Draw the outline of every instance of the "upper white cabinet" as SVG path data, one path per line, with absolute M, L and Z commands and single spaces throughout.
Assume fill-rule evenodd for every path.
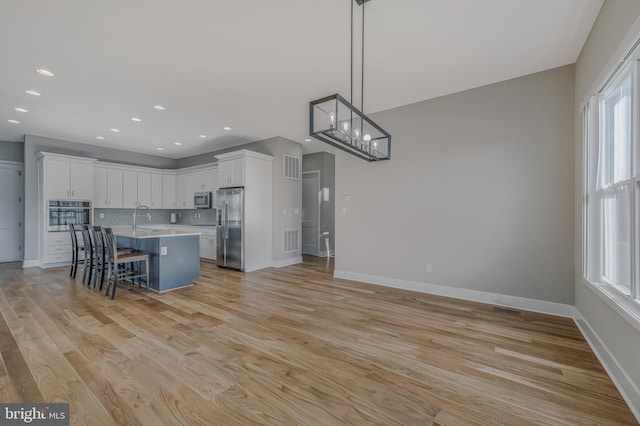
M 194 192 L 209 192 L 213 191 L 213 181 L 214 169 L 208 169 L 198 172 L 194 173 L 193 182 L 193 186 Z
M 151 207 L 152 196 L 151 173 L 143 172 L 139 172 L 132 170 L 123 170 L 123 203 L 122 207 L 127 208 L 135 208 L 139 206 L 144 206 Z
M 137 206 L 144 206 L 151 207 L 151 174 L 149 173 L 137 172 Z
M 176 175 L 170 174 L 162 175 L 162 209 L 172 209 L 177 207 L 176 196 Z
M 158 209 L 163 208 L 163 175 L 154 173 L 151 176 L 150 207 L 153 209 Z
M 195 173 L 184 173 L 177 175 L 176 184 L 176 188 L 177 207 L 181 209 L 194 209 L 194 193 L 199 191 L 193 190 L 196 186 L 196 182 Z
M 230 157 L 232 158 L 218 160 L 218 183 L 220 188 L 241 186 L 245 186 L 244 171 L 244 156 L 236 156 L 238 155 Z
M 134 209 L 140 206 L 147 206 L 153 209 L 194 209 L 194 193 L 199 192 L 212 192 L 213 206 L 215 206 L 215 192 L 218 188 L 217 182 L 218 178 L 217 167 L 211 164 L 191 167 L 180 172 L 124 165 L 114 163 L 98 162 L 92 172 L 94 187 L 94 208 L 121 208 Z M 67 173 L 66 181 L 70 179 L 70 172 L 67 166 L 55 164 L 57 174 Z M 67 188 L 60 188 L 60 194 L 66 194 Z
M 43 164 L 43 178 L 46 183 L 45 188 L 45 194 L 47 199 L 68 200 L 84 200 L 89 201 L 93 200 L 93 160 L 89 159 L 82 159 L 73 157 L 57 156 L 53 157 L 43 154 L 42 158 Z
M 122 208 L 123 196 L 123 170 L 96 166 L 94 169 L 94 208 Z

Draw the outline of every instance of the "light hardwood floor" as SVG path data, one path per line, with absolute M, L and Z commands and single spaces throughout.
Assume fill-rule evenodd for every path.
M 326 425 L 340 424 L 513 425 L 627 425 L 638 424 L 571 319 L 524 312 L 517 316 L 493 311 L 491 306 L 335 279 L 324 259 L 305 258 L 305 264 L 244 274 L 202 263 L 201 276 L 193 287 L 159 295 L 146 293 L 133 287 L 120 288 L 114 301 L 68 277 L 68 268 L 22 270 L 17 263 L 0 265 L 0 402 L 70 402 L 72 424 L 183 425 L 234 425 L 267 424 Z

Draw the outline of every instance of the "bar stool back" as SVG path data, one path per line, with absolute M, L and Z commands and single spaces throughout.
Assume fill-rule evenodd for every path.
M 92 240 L 90 234 L 89 225 L 82 225 L 81 229 L 81 233 L 83 241 L 84 247 L 84 268 L 82 282 L 88 285 L 90 284 L 93 271 L 93 265 L 94 265 Z
M 79 264 L 84 262 L 84 247 L 78 244 L 77 234 L 75 233 L 80 230 L 73 224 L 68 224 L 71 237 L 72 249 L 72 260 L 70 272 L 70 277 L 76 278 L 77 269 Z M 80 258 L 81 251 L 83 255 L 83 259 Z

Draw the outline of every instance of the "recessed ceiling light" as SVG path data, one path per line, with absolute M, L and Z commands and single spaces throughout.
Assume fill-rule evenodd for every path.
M 118 133 L 116 132 L 120 132 L 120 130 L 115 128 L 111 128 L 110 131 Z
M 180 146 L 183 144 L 180 142 L 174 142 L 174 145 Z
M 38 92 L 33 90 L 27 90 L 24 92 L 30 95 L 37 96 L 41 96 L 41 93 Z
M 105 138 L 102 136 L 97 136 L 96 139 L 104 140 Z
M 19 107 L 15 107 L 14 110 L 20 112 L 24 112 L 24 113 L 28 112 L 28 110 L 24 108 Z
M 310 138 L 306 138 L 305 141 L 306 142 L 311 142 L 311 139 Z
M 233 130 L 232 129 L 232 128 L 228 126 L 225 126 L 223 129 L 227 131 Z
M 16 124 L 20 124 L 20 121 L 11 119 L 10 119 L 6 121 L 10 122 L 8 123 Z
M 160 148 L 157 148 L 158 151 L 164 151 L 164 148 L 158 147 Z
M 155 105 L 154 108 L 158 110 L 165 110 L 165 107 L 161 105 Z
M 206 138 L 206 135 L 201 134 L 201 135 L 198 136 L 198 137 L 203 139 Z
M 36 72 L 41 75 L 48 77 L 53 77 L 55 74 L 49 70 L 45 69 L 36 69 Z
M 132 117 L 131 120 L 135 122 L 139 122 L 143 121 L 141 119 L 136 117 Z

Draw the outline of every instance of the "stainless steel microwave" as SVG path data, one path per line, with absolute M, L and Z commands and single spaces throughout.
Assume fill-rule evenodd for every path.
M 194 205 L 196 209 L 208 209 L 212 208 L 212 192 L 196 192 L 194 195 Z

